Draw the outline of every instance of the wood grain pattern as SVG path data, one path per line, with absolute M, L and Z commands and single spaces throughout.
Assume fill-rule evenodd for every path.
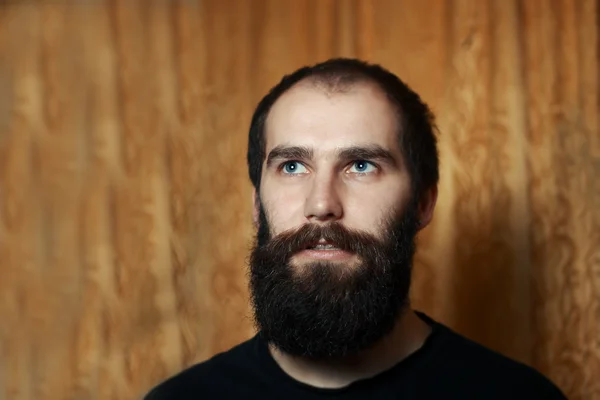
M 251 192 L 245 162 L 247 128 L 254 105 L 286 72 L 334 56 L 355 56 L 381 63 L 402 77 L 430 103 L 438 117 L 441 164 L 440 196 L 433 224 L 421 235 L 412 294 L 414 305 L 471 338 L 533 366 L 552 378 L 572 399 L 600 399 L 600 137 L 599 126 L 600 1 L 596 0 L 304 0 L 285 2 L 273 0 L 144 0 L 40 1 L 3 2 L 0 8 L 0 357 L 0 399 L 135 399 L 166 377 L 253 335 L 246 283 L 246 258 L 252 241 Z

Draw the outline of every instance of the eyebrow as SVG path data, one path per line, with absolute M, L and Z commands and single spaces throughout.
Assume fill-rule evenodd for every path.
M 279 145 L 272 149 L 268 155 L 266 163 L 267 167 L 272 165 L 275 160 L 284 159 L 297 159 L 308 160 L 312 159 L 314 154 L 313 150 L 307 147 L 295 146 L 291 146 Z
M 387 163 L 393 166 L 397 166 L 397 161 L 392 152 L 378 145 L 370 145 L 366 146 L 353 146 L 341 149 L 338 152 L 338 158 L 350 161 L 353 160 L 376 160 Z
M 342 148 L 337 151 L 337 157 L 346 161 L 357 160 L 376 160 L 387 163 L 393 166 L 397 166 L 398 162 L 392 152 L 379 145 L 374 144 L 365 146 L 353 146 Z M 293 160 L 310 160 L 314 157 L 314 152 L 312 148 L 301 146 L 292 146 L 280 145 L 272 149 L 268 155 L 266 163 L 267 167 L 272 165 L 275 160 Z

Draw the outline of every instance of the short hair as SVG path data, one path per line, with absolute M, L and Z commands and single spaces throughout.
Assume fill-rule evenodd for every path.
M 279 97 L 301 81 L 314 84 L 328 91 L 337 92 L 348 90 L 355 84 L 368 82 L 376 84 L 385 94 L 397 111 L 398 121 L 398 137 L 401 150 L 406 162 L 412 184 L 413 196 L 421 197 L 424 191 L 437 184 L 439 179 L 439 163 L 434 116 L 428 107 L 414 91 L 397 76 L 379 65 L 369 63 L 356 59 L 336 58 L 311 66 L 305 66 L 286 76 L 266 94 L 258 104 L 252 117 L 249 133 L 247 160 L 250 179 L 255 189 L 259 192 L 262 168 L 266 155 L 265 125 L 270 109 Z

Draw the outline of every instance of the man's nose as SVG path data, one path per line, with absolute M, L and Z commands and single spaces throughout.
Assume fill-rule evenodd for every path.
M 308 195 L 306 200 L 304 212 L 307 219 L 312 222 L 329 222 L 339 220 L 343 215 L 343 209 L 339 189 L 336 184 L 337 183 L 333 175 L 325 175 L 321 176 L 316 176 L 311 183 Z

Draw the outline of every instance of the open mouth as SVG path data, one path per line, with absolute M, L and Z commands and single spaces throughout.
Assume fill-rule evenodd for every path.
M 332 244 L 315 244 L 317 245 L 307 247 L 307 249 L 312 250 L 342 250 L 339 248 Z
M 338 244 L 330 241 L 320 240 L 318 242 L 308 243 L 300 253 L 301 256 L 307 257 L 310 259 L 314 259 L 328 261 L 345 261 L 352 257 L 353 253 L 345 249 Z
M 323 240 L 308 245 L 305 249 L 308 250 L 322 250 L 326 251 L 343 250 L 334 243 Z

